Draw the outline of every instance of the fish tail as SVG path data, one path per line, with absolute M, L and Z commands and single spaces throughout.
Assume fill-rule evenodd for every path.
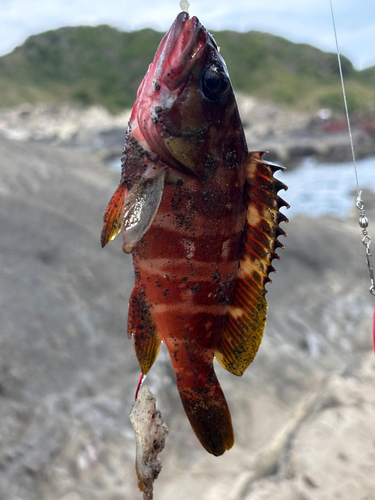
M 231 417 L 227 402 L 213 368 L 213 356 L 206 353 L 204 357 L 199 357 L 194 350 L 186 348 L 184 353 L 180 348 L 176 348 L 172 354 L 172 358 L 176 374 L 177 385 L 185 412 L 196 435 L 204 448 L 213 455 L 219 456 L 232 447 L 234 442 L 234 437 Z

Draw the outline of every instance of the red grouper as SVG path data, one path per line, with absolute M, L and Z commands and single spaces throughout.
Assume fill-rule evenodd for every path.
M 105 212 L 102 236 L 102 247 L 122 232 L 124 252 L 134 254 L 135 284 L 130 300 L 128 322 L 128 336 L 134 336 L 134 346 L 143 374 L 147 373 L 157 357 L 161 341 L 167 346 L 174 369 L 179 392 L 185 411 L 198 438 L 207 451 L 218 456 L 233 445 L 234 440 L 230 412 L 213 367 L 214 356 L 230 373 L 241 375 L 254 358 L 262 338 L 266 317 L 265 284 L 269 281 L 268 274 L 272 271 L 271 260 L 278 257 L 274 250 L 283 245 L 276 239 L 285 232 L 278 225 L 287 218 L 278 210 L 287 204 L 277 196 L 278 190 L 287 188 L 272 176 L 280 167 L 262 160 L 263 151 L 249 153 L 226 65 L 213 38 L 196 18 L 181 12 L 163 39 L 138 91 L 126 134 L 120 183 Z

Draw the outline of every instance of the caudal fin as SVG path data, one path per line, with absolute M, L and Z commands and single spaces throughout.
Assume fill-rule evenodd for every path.
M 196 435 L 204 448 L 213 455 L 220 456 L 234 445 L 234 436 L 230 412 L 226 400 L 216 376 L 211 359 L 201 357 L 199 352 L 194 352 L 185 346 L 189 353 L 180 345 L 174 352 L 172 358 L 176 374 L 177 385 L 185 412 Z

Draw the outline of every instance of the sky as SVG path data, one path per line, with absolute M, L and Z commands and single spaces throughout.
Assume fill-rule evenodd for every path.
M 0 0 L 0 55 L 11 52 L 17 45 L 21 45 L 28 36 L 59 27 L 67 26 L 109 24 L 126 31 L 149 27 L 165 32 L 169 28 L 180 9 L 178 0 L 77 0 Z M 328 51 L 335 51 L 335 45 L 329 0 L 190 0 L 189 15 L 196 15 L 208 30 L 232 29 L 240 31 L 257 30 L 279 35 L 296 42 L 306 42 Z M 348 57 L 358 70 L 375 64 L 375 0 L 332 0 L 335 14 L 337 32 L 340 52 Z

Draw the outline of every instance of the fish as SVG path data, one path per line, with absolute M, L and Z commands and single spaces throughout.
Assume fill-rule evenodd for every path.
M 214 370 L 214 357 L 230 373 L 241 376 L 255 357 L 263 335 L 267 313 L 266 290 L 273 259 L 279 258 L 276 249 L 283 246 L 278 237 L 286 234 L 279 224 L 288 220 L 279 208 L 289 205 L 278 196 L 278 191 L 287 187 L 273 176 L 275 172 L 284 168 L 263 159 L 264 152 L 249 152 L 226 64 L 214 39 L 197 18 L 182 11 L 163 38 L 140 86 L 132 109 L 126 134 L 120 182 L 105 211 L 101 242 L 103 247 L 121 232 L 124 252 L 133 255 L 135 282 L 129 301 L 128 336 L 134 338 L 134 348 L 143 374 L 147 374 L 158 355 L 162 341 L 167 347 L 175 374 L 177 386 L 185 412 L 198 439 L 209 453 L 219 457 L 234 444 L 234 434 L 229 407 Z

